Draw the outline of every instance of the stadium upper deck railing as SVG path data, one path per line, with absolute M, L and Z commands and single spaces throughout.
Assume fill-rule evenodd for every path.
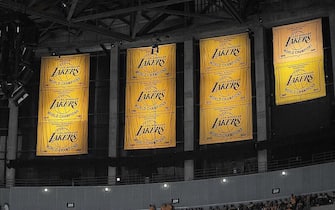
M 85 177 L 69 179 L 24 179 L 6 180 L 0 181 L 0 187 L 13 186 L 93 186 L 116 185 L 146 184 L 149 183 L 161 183 L 168 182 L 183 181 L 184 177 L 181 175 L 172 175 L 152 174 L 150 177 L 137 174 L 132 175 L 112 177 L 113 176 L 95 177 Z M 306 161 L 301 159 L 300 157 L 295 157 L 286 159 L 269 161 L 266 163 L 249 162 L 244 164 L 243 168 L 229 166 L 225 167 L 205 169 L 196 169 L 194 172 L 194 179 L 203 179 L 223 177 L 258 173 L 260 168 L 266 171 L 273 171 L 293 168 L 306 166 L 330 162 L 335 162 L 335 151 L 331 151 L 315 154 L 313 155 L 311 159 Z

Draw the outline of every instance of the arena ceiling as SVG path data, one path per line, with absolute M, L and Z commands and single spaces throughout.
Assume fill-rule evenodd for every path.
M 82 47 L 93 45 L 97 45 L 101 48 L 106 50 L 108 43 L 134 42 L 139 40 L 152 39 L 159 40 L 174 34 L 186 29 L 192 29 L 200 27 L 204 25 L 220 23 L 239 24 L 243 23 L 247 17 L 258 12 L 259 6 L 262 1 L 258 0 L 0 0 L 0 10 L 1 14 L 0 19 L 2 25 L 12 21 L 18 24 L 30 21 L 29 25 L 33 24 L 37 28 L 38 48 L 40 49 L 44 48 L 52 51 L 54 49 L 75 49 L 79 52 Z M 28 30 L 27 34 L 31 36 L 32 30 Z

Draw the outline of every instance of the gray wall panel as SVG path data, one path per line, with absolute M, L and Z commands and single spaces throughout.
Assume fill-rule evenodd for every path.
M 335 189 L 335 180 L 333 177 L 335 173 L 335 163 L 329 163 L 287 170 L 287 176 L 282 176 L 280 171 L 278 171 L 241 176 L 226 177 L 227 182 L 223 183 L 221 178 L 168 183 L 169 188 L 163 188 L 163 183 L 121 186 L 110 186 L 111 192 L 104 192 L 104 186 L 84 187 L 50 187 L 50 192 L 43 192 L 44 187 L 15 187 L 0 190 L 1 205 L 5 202 L 9 202 L 12 210 L 31 209 L 38 209 L 59 210 L 66 209 L 66 203 L 71 202 L 75 203 L 75 209 L 85 210 L 98 209 L 114 209 L 119 210 L 142 209 L 147 209 L 149 204 L 154 204 L 158 207 L 163 203 L 170 202 L 172 198 L 180 198 L 180 203 L 175 205 L 176 207 L 187 206 L 194 206 L 235 202 L 257 200 L 262 200 L 288 196 L 292 193 L 297 194 L 301 194 L 325 191 Z M 272 188 L 280 188 L 280 194 L 272 195 Z

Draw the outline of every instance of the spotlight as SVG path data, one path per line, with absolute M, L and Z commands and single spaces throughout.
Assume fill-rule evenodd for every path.
M 120 176 L 119 178 L 118 176 L 116 179 L 117 182 L 120 182 L 121 180 Z
M 287 172 L 286 171 L 282 171 L 281 174 L 283 176 L 287 176 Z
M 11 94 L 10 97 L 13 101 L 16 106 L 20 105 L 29 95 L 26 91 L 24 87 L 20 84 L 18 84 L 18 85 Z
M 4 95 L 9 96 L 14 90 L 14 84 L 12 82 L 2 81 L 0 84 L 0 89 L 3 93 Z
M 61 1 L 61 4 L 63 8 L 66 8 L 67 6 L 67 4 L 63 1 Z
M 43 190 L 44 192 L 48 192 L 50 190 L 48 188 L 44 188 Z
M 33 69 L 29 68 L 31 67 L 25 64 L 18 66 L 20 67 L 17 80 L 18 80 L 18 82 L 24 85 L 28 84 L 29 81 L 32 77 L 34 73 Z
M 104 190 L 104 192 L 110 192 L 111 190 L 111 188 L 107 187 L 105 187 Z
M 228 183 L 228 179 L 226 178 L 222 178 L 221 180 L 220 178 L 220 183 L 223 184 L 224 184 Z
M 24 46 L 22 50 L 21 57 L 21 62 L 22 62 L 26 64 L 30 64 L 33 57 L 33 49 L 29 48 L 28 48 Z
M 168 189 L 170 187 L 168 183 L 164 183 L 162 186 L 163 189 Z

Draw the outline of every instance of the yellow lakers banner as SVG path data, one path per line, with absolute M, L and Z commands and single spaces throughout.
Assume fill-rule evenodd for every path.
M 310 21 L 277 27 L 273 28 L 273 42 L 275 83 L 276 99 L 276 104 L 280 105 L 299 102 L 326 96 L 323 57 L 323 49 L 322 28 L 321 19 L 320 19 Z
M 323 60 L 324 59 L 316 58 L 316 60 L 309 59 L 290 62 L 287 64 L 276 65 L 276 104 L 278 105 L 298 102 L 318 98 L 325 95 L 326 91 L 324 81 Z
M 87 120 L 87 114 L 82 113 L 88 113 L 88 90 L 83 91 L 83 88 L 71 88 L 69 89 L 64 89 L 60 90 L 56 89 L 52 89 L 52 91 L 48 90 L 40 90 L 40 97 L 43 98 L 43 103 L 40 104 L 40 111 L 39 109 L 40 120 L 47 121 L 55 121 L 72 120 L 76 121 L 78 120 L 83 121 Z
M 173 147 L 176 145 L 175 135 L 176 125 L 175 119 L 176 99 L 176 44 L 169 44 L 167 45 L 161 45 L 153 51 L 152 47 L 148 47 L 128 49 L 127 54 L 127 72 L 126 95 L 126 105 L 125 142 L 124 146 L 126 150 L 135 149 L 147 149 Z
M 128 128 L 125 134 L 125 149 L 137 149 L 162 148 L 171 147 L 175 146 L 175 113 L 164 112 L 166 113 L 156 113 L 158 114 L 151 113 L 136 115 L 131 115 L 126 117 L 126 123 L 125 127 Z
M 304 22 L 281 26 L 275 27 L 273 29 L 273 54 L 274 64 L 285 63 L 302 59 L 313 58 L 319 56 L 323 56 L 323 49 L 322 26 L 321 19 L 312 20 Z
M 200 40 L 200 140 L 200 144 L 209 144 L 252 139 L 252 112 L 251 81 L 250 42 L 248 33 L 211 38 Z
M 205 39 L 200 39 L 200 55 L 201 53 L 200 65 L 201 73 L 209 73 L 215 71 L 222 71 L 222 69 L 237 69 L 243 68 L 250 67 L 250 42 L 248 33 L 244 33 L 242 34 L 225 36 Z
M 45 89 L 50 88 L 63 89 L 66 87 L 73 87 L 77 86 L 82 87 L 88 87 L 89 77 L 89 55 L 72 55 L 68 56 L 63 56 L 59 57 L 53 56 L 47 57 L 43 57 L 41 63 L 40 86 Z
M 46 155 L 51 156 L 70 155 L 83 154 L 87 153 L 87 121 L 66 121 L 62 122 L 38 122 L 38 136 L 37 155 L 46 156 Z
M 88 106 L 89 82 L 89 54 L 82 55 L 78 55 L 55 57 L 43 57 L 41 61 L 41 69 L 40 90 L 39 103 L 38 126 L 37 145 L 36 154 L 39 156 L 57 156 L 66 155 L 87 154 Z
M 134 48 L 127 50 L 127 82 L 148 80 L 159 79 L 175 78 L 175 60 L 176 44 L 170 44 L 168 45 L 159 45 L 159 47 L 154 49 L 154 51 L 152 47 Z
M 224 103 L 226 105 L 232 105 L 249 103 L 251 99 L 251 95 L 250 72 L 250 68 L 238 68 L 234 69 L 229 69 L 222 71 L 218 71 L 210 73 L 202 73 L 200 83 L 201 81 L 200 97 L 201 95 L 200 105 L 201 107 L 212 106 L 220 106 Z
M 134 82 L 129 85 L 126 89 L 127 101 L 127 113 L 132 114 L 155 111 L 156 112 L 173 112 L 175 105 L 175 91 L 174 93 L 175 87 L 175 79 L 164 79 L 162 80 L 158 80 L 149 82 Z
M 249 139 L 253 139 L 252 132 L 252 115 L 249 103 L 244 105 L 233 106 L 210 108 L 206 109 L 202 109 L 200 113 L 200 120 L 201 124 L 200 129 L 200 135 L 199 144 L 210 144 L 226 142 L 230 142 Z

